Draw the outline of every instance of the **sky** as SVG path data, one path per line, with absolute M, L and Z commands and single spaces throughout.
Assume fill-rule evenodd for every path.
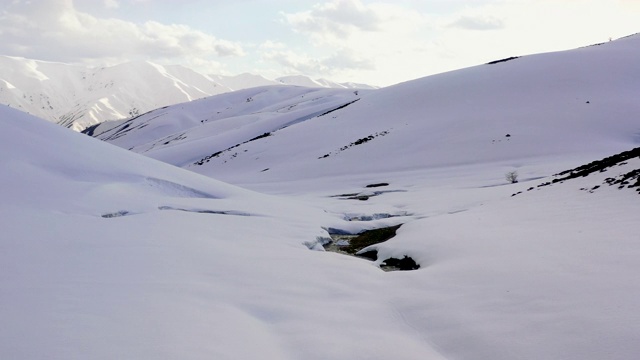
M 640 0 L 379 0 L 15 0 L 1 0 L 0 5 L 0 55 L 15 56 L 33 59 L 96 66 L 113 65 L 129 61 L 144 60 L 164 65 L 180 64 L 205 74 L 234 75 L 249 72 L 273 79 L 282 76 L 299 74 L 341 82 L 353 82 L 384 86 L 507 57 L 570 49 L 610 40 L 640 32 Z

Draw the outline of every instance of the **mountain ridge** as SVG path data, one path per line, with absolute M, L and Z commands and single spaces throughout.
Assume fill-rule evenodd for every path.
M 214 95 L 257 86 L 283 84 L 277 80 L 269 80 L 258 75 L 242 74 L 237 76 L 205 75 L 180 65 L 161 65 L 146 61 L 135 61 L 108 67 L 89 67 L 0 55 L 0 103 L 11 106 L 77 131 L 101 122 L 132 117 L 157 108 Z M 366 86 L 352 84 L 342 85 L 331 82 L 320 83 L 303 76 L 298 77 L 317 87 L 353 88 Z
M 134 120 L 143 128 L 132 130 L 114 143 L 155 158 L 205 174 L 229 180 L 250 178 L 249 174 L 265 179 L 282 174 L 307 174 L 311 177 L 329 173 L 391 171 L 402 169 L 500 161 L 508 162 L 514 159 L 577 155 L 602 156 L 634 147 L 640 128 L 634 118 L 640 111 L 637 90 L 628 78 L 640 78 L 640 72 L 633 65 L 640 57 L 637 47 L 640 37 L 628 37 L 601 45 L 559 52 L 525 56 L 426 77 L 373 91 L 344 92 L 341 100 L 324 109 L 332 113 L 320 118 L 321 113 L 304 112 L 301 94 L 281 94 L 296 111 L 260 112 L 247 106 L 250 95 L 239 92 L 237 98 L 214 96 L 200 102 L 164 109 L 162 118 L 150 114 Z M 197 113 L 201 122 L 194 127 L 182 128 L 172 119 L 188 116 L 189 112 Z M 167 144 L 160 138 L 153 139 L 152 130 L 161 126 L 172 131 L 162 133 L 162 137 L 173 135 L 174 140 Z M 390 157 L 395 160 L 382 165 L 365 159 Z M 249 143 L 244 142 L 268 131 L 273 136 Z M 265 94 L 271 90 L 271 100 L 278 98 L 278 88 L 264 87 Z M 283 118 L 295 115 L 300 120 L 285 128 L 281 126 L 293 120 Z M 153 149 L 137 146 L 154 141 Z M 225 139 L 223 134 L 230 130 L 235 134 Z M 233 152 L 218 153 L 236 145 Z M 326 100 L 327 92 L 315 98 Z M 288 153 L 294 149 L 295 161 Z M 425 154 L 419 158 L 410 154 Z M 286 164 L 279 160 L 289 158 Z

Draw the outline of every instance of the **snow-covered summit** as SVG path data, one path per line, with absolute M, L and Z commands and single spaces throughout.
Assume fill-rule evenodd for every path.
M 0 56 L 0 104 L 5 104 L 78 131 L 96 123 L 132 117 L 156 108 L 241 89 L 282 83 L 256 75 L 246 74 L 235 76 L 205 75 L 185 67 L 177 65 L 164 66 L 145 61 L 136 61 L 109 67 L 94 68 L 14 57 Z M 321 84 L 317 83 L 317 87 L 344 87 L 334 83 Z
M 170 66 L 166 67 L 144 61 L 131 62 L 110 67 L 93 68 L 10 57 L 0 57 L 0 102 L 68 127 L 80 130 L 89 125 L 104 121 L 129 117 L 163 106 L 191 100 L 231 90 L 216 83 L 209 78 L 181 66 Z

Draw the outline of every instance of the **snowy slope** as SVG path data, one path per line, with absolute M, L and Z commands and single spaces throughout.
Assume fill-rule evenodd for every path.
M 0 104 L 8 105 L 79 131 L 91 125 L 101 122 L 132 117 L 162 106 L 172 105 L 234 90 L 281 83 L 258 75 L 244 74 L 236 76 L 204 75 L 185 67 L 176 65 L 164 66 L 144 61 L 131 62 L 110 67 L 93 68 L 14 57 L 0 56 Z M 317 87 L 356 88 L 367 86 L 350 84 L 346 86 L 327 81 L 323 84 L 317 83 Z
M 217 147 L 227 148 L 273 131 L 311 120 L 330 111 L 358 100 L 363 91 L 340 89 L 311 88 L 281 85 L 252 88 L 233 92 L 170 107 L 155 110 L 132 119 L 106 123 L 87 129 L 86 133 L 124 148 L 130 149 L 136 152 L 156 154 L 165 150 L 170 156 L 180 159 L 185 165 L 200 159 L 199 154 L 208 154 L 213 143 Z M 182 159 L 182 155 L 188 157 L 189 161 Z
M 215 81 L 228 87 L 233 90 L 240 90 L 249 88 L 262 86 L 275 85 L 279 84 L 277 81 L 268 79 L 262 76 L 249 73 L 245 73 L 234 76 L 217 75 L 213 74 L 209 75 Z
M 89 125 L 108 120 L 124 118 L 151 110 L 158 107 L 187 101 L 231 90 L 218 84 L 209 78 L 184 67 L 176 66 L 165 67 L 148 62 L 132 62 L 111 67 L 91 68 L 11 57 L 1 56 L 0 61 L 0 102 L 75 129 L 80 130 Z
M 640 89 L 634 79 L 640 79 L 640 36 L 633 36 L 601 45 L 561 52 L 528 56 L 488 65 L 484 65 L 428 77 L 370 92 L 352 93 L 360 100 L 324 116 L 313 117 L 289 127 L 265 126 L 265 121 L 238 119 L 222 114 L 229 109 L 242 108 L 248 97 L 243 94 L 236 99 L 211 97 L 192 108 L 169 108 L 162 111 L 187 117 L 192 110 L 203 123 L 196 128 L 190 122 L 187 134 L 180 123 L 172 122 L 170 131 L 155 135 L 154 121 L 167 128 L 166 118 L 161 119 L 152 113 L 135 120 L 147 127 L 132 129 L 119 138 L 97 135 L 103 139 L 193 171 L 234 182 L 287 180 L 331 175 L 387 172 L 456 165 L 499 162 L 517 169 L 541 157 L 564 159 L 572 155 L 577 163 L 634 147 L 640 133 L 637 116 L 640 112 Z M 219 123 L 220 116 L 224 116 L 226 129 L 243 128 L 243 136 L 221 137 L 225 129 L 208 130 L 212 122 Z M 281 124 L 287 121 L 277 119 L 289 113 L 269 113 L 269 121 Z M 267 132 L 271 135 L 251 142 L 246 141 Z
M 344 83 L 340 83 L 325 79 L 313 79 L 304 75 L 294 75 L 279 77 L 274 80 L 270 80 L 262 76 L 248 73 L 244 73 L 236 76 L 213 75 L 209 75 L 212 79 L 221 84 L 234 90 L 239 90 L 262 86 L 275 85 L 287 85 L 307 87 L 346 89 L 358 89 L 373 90 L 379 88 L 371 85 L 350 82 Z
M 6 108 L 0 108 L 0 126 L 3 236 L 0 240 L 0 317 L 7 326 L 0 328 L 0 358 L 335 359 L 615 359 L 633 359 L 640 354 L 639 284 L 640 254 L 637 181 L 640 165 L 637 149 L 625 155 L 554 176 L 550 175 L 638 146 L 638 36 L 594 47 L 525 57 L 434 76 L 375 91 L 271 87 L 237 92 L 157 110 L 110 128 L 97 126 L 93 135 L 161 160 L 275 195 L 268 196 L 244 190 L 119 149 Z M 350 233 L 402 224 L 394 238 L 363 250 L 377 250 L 376 261 L 321 251 L 328 232 Z M 416 271 L 384 272 L 379 267 L 387 258 L 409 256 L 421 266 Z M 520 182 L 508 183 L 503 174 L 516 169 Z
M 0 358 L 77 358 L 110 359 L 116 358 L 221 359 L 254 358 L 293 359 L 350 358 L 357 356 L 382 359 L 391 356 L 399 347 L 408 351 L 408 359 L 422 359 L 435 351 L 412 333 L 412 329 L 395 317 L 395 309 L 374 298 L 378 288 L 385 282 L 382 272 L 366 262 L 307 250 L 310 245 L 327 234 L 320 226 L 344 221 L 321 210 L 287 200 L 252 193 L 130 153 L 4 107 L 0 115 L 2 154 L 0 158 L 3 204 L 0 209 L 3 231 L 1 240 L 0 313 L 4 325 L 0 330 Z M 366 341 L 355 342 L 339 332 L 369 328 Z M 358 289 L 340 281 L 342 271 L 367 281 Z M 387 324 L 381 329 L 370 328 L 373 321 Z M 371 339 L 378 345 L 372 350 L 368 343 Z
M 5 108 L 1 110 L 2 222 L 0 292 L 0 357 L 8 358 L 325 359 L 539 359 L 543 358 L 628 359 L 640 354 L 638 310 L 639 283 L 635 280 L 640 252 L 637 193 L 632 189 L 602 186 L 606 179 L 640 167 L 637 157 L 593 175 L 537 188 L 552 179 L 524 179 L 516 185 L 495 178 L 501 166 L 473 165 L 376 175 L 392 184 L 366 202 L 329 197 L 348 183 L 366 185 L 367 174 L 262 185 L 296 197 L 272 197 L 249 192 L 133 154 Z M 375 246 L 380 258 L 375 262 L 339 254 L 307 250 L 328 234 L 321 227 L 353 231 L 404 223 L 393 240 Z M 387 256 L 411 255 L 421 266 L 417 271 L 385 273 L 376 267 Z M 354 219 L 376 214 L 379 220 L 359 221 Z

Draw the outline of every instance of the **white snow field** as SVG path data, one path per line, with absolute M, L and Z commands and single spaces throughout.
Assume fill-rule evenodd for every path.
M 639 195 L 631 180 L 622 186 L 607 184 L 640 168 L 637 155 L 587 175 L 552 183 L 555 173 L 640 146 L 640 36 L 636 35 L 600 45 L 557 53 L 541 54 L 437 75 L 374 91 L 271 86 L 231 93 L 153 111 L 137 118 L 91 128 L 92 135 L 132 151 L 127 151 L 7 108 L 0 108 L 1 179 L 0 296 L 0 358 L 15 359 L 443 359 L 502 360 L 525 359 L 633 359 L 640 356 L 640 248 Z M 375 261 L 322 250 L 330 232 L 352 233 L 401 224 L 394 239 L 365 248 L 379 252 Z M 418 270 L 386 272 L 379 267 L 386 258 L 410 256 L 421 266 Z M 517 170 L 519 183 L 508 183 L 504 173 Z M 244 189 L 211 178 L 241 185 Z

